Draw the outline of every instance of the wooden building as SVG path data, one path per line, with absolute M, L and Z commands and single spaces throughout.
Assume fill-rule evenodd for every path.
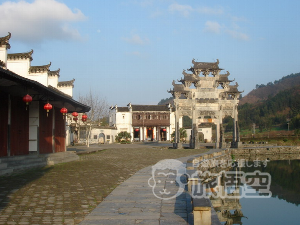
M 34 154 L 39 154 L 61 152 L 66 151 L 65 140 L 66 142 L 66 117 L 60 112 L 63 107 L 69 112 L 86 112 L 90 110 L 90 107 L 75 101 L 70 94 L 70 89 L 65 92 L 59 90 L 58 85 L 59 70 L 55 71 L 49 71 L 50 64 L 43 66 L 31 66 L 32 55 L 33 51 L 26 53 L 7 54 L 7 49 L 11 48 L 9 43 L 10 35 L 0 38 L 0 101 L 1 105 L 0 110 L 0 157 Z M 73 80 L 71 86 L 69 81 L 61 85 L 65 88 L 67 86 L 73 88 Z M 48 103 L 53 107 L 51 108 L 44 107 Z

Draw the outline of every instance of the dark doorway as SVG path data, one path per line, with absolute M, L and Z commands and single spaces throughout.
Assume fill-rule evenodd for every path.
M 147 140 L 149 140 L 153 141 L 153 128 L 152 127 L 148 127 L 147 130 Z

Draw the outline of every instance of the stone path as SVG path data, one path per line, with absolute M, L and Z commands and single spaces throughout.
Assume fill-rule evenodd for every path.
M 165 200 L 162 194 L 157 197 L 153 194 L 153 189 L 149 186 L 148 181 L 152 174 L 152 167 L 150 166 L 139 171 L 120 185 L 100 204 L 80 223 L 80 225 L 103 224 L 145 224 L 150 225 L 193 224 L 193 219 L 191 201 L 190 195 L 185 191 L 177 197 Z M 178 185 L 175 181 L 176 176 L 172 175 L 160 177 L 161 183 L 157 183 L 155 188 L 159 189 L 164 188 L 168 191 L 176 194 L 178 190 Z M 178 160 L 185 162 L 191 157 L 185 157 Z
M 173 159 L 202 153 L 207 151 L 204 149 L 200 150 L 192 149 L 169 149 L 163 146 L 139 145 L 109 145 L 110 149 L 102 150 L 109 146 L 102 145 L 96 146 L 91 146 L 90 150 L 101 150 L 96 153 L 92 153 L 87 155 L 81 155 L 79 161 L 59 164 L 50 167 L 40 168 L 36 168 L 7 176 L 0 176 L 0 224 L 6 225 L 7 224 L 13 225 L 22 224 L 37 225 L 46 224 L 69 225 L 78 224 L 95 209 L 101 206 L 101 202 L 109 200 L 114 195 L 109 195 L 114 189 L 117 190 L 128 182 L 136 176 L 132 176 L 142 169 L 154 164 L 163 159 Z M 153 206 L 159 200 L 154 197 L 147 183 L 150 176 L 150 173 L 143 182 L 147 187 L 144 193 L 149 193 L 148 197 L 153 196 Z M 159 210 L 166 209 L 160 205 Z M 81 150 L 85 151 L 84 147 L 80 147 Z M 131 196 L 138 196 L 132 193 Z M 125 211 L 120 211 L 124 215 Z M 143 199 L 146 195 L 142 194 Z M 143 222 L 139 220 L 134 222 Z

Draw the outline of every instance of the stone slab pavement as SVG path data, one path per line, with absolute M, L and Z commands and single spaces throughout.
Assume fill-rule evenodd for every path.
M 120 225 L 133 224 L 162 225 L 176 224 L 180 225 L 193 224 L 193 216 L 192 211 L 191 198 L 186 189 L 175 198 L 165 199 L 165 195 L 155 192 L 158 197 L 154 195 L 152 187 L 149 186 L 148 181 L 152 176 L 152 165 L 139 171 L 121 184 L 94 209 L 79 225 L 120 224 Z M 160 183 L 156 183 L 156 188 L 162 188 L 173 193 L 177 193 L 178 189 L 178 184 L 175 180 L 176 176 L 172 175 L 160 176 Z M 193 156 L 177 159 L 184 163 Z M 214 149 L 209 152 L 215 151 Z

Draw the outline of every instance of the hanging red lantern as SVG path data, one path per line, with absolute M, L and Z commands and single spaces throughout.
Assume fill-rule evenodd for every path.
M 65 107 L 63 109 L 62 107 L 60 111 L 63 115 L 63 119 L 64 117 L 68 111 Z
M 48 116 L 49 109 L 50 111 L 52 109 L 52 105 L 49 103 L 48 103 L 44 105 L 44 109 L 47 110 L 47 118 Z
M 32 100 L 32 97 L 28 94 L 24 96 L 23 99 L 23 100 L 26 104 L 26 109 L 27 111 L 27 107 Z
M 28 104 L 32 101 L 32 97 L 28 94 L 24 96 L 23 99 L 23 101 L 27 104 L 25 105 L 30 105 Z
M 72 114 L 75 118 L 76 116 L 77 118 L 78 114 L 77 112 L 73 112 Z
M 86 121 L 88 116 L 85 114 L 83 114 L 82 117 L 82 121 L 85 122 Z
M 163 131 L 167 131 L 166 130 L 164 127 Z
M 140 130 L 139 129 L 135 129 L 136 132 Z

